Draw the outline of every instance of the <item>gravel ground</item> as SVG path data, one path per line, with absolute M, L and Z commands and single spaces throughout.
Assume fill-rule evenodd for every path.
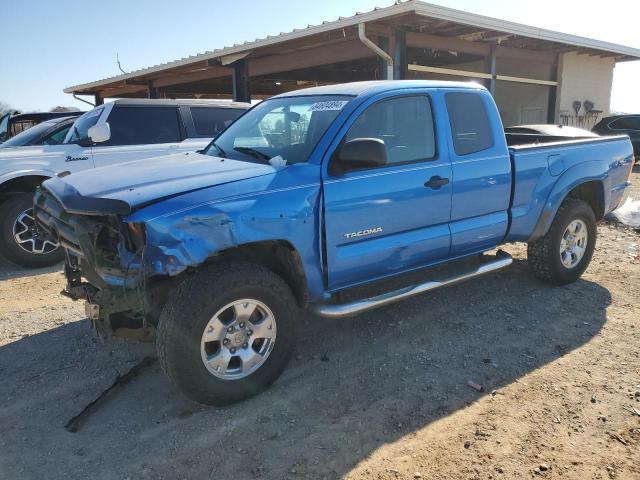
M 74 434 L 63 426 L 116 379 L 153 351 L 152 345 L 113 340 L 102 342 L 94 337 L 81 305 L 58 295 L 64 281 L 58 268 L 30 273 L 0 262 L 0 478 L 185 479 L 284 479 L 403 479 L 640 478 L 640 417 L 632 412 L 640 409 L 640 233 L 604 222 L 599 228 L 598 246 L 591 265 L 580 282 L 555 289 L 536 281 L 527 270 L 524 244 L 506 247 L 516 260 L 509 269 L 348 320 L 323 320 L 302 313 L 303 334 L 294 359 L 279 381 L 266 394 L 227 408 L 207 408 L 191 402 L 174 390 L 155 363 L 104 399 Z M 636 169 L 634 198 L 640 198 L 640 170 Z M 485 387 L 481 393 L 466 385 L 470 378 Z

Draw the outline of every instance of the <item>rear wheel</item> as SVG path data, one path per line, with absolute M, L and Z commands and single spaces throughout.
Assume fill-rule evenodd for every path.
M 9 261 L 28 268 L 37 268 L 51 266 L 63 260 L 64 252 L 56 240 L 36 228 L 32 207 L 33 201 L 33 193 L 21 193 L 11 197 L 2 204 L 2 215 L 0 219 L 0 251 Z
M 535 275 L 543 281 L 556 285 L 563 285 L 576 281 L 584 272 L 590 263 L 595 247 L 597 231 L 596 221 L 594 213 L 590 206 L 582 200 L 573 198 L 567 198 L 560 207 L 547 234 L 534 242 L 528 243 L 528 261 Z
M 157 338 L 158 356 L 163 369 L 172 381 L 189 397 L 204 404 L 221 405 L 241 400 L 259 393 L 276 380 L 284 369 L 291 355 L 296 337 L 295 300 L 289 288 L 283 280 L 265 267 L 248 263 L 235 262 L 212 265 L 187 278 L 172 292 L 161 314 Z

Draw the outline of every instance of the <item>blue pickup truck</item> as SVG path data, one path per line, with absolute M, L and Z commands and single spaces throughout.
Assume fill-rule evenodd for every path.
M 478 84 L 429 81 L 383 81 L 326 86 L 292 92 L 263 101 L 244 114 L 201 152 L 180 154 L 55 177 L 43 183 L 34 200 L 35 215 L 44 234 L 55 236 L 66 250 L 66 295 L 86 301 L 88 316 L 100 332 L 155 341 L 162 368 L 184 393 L 205 404 L 225 404 L 256 394 L 275 381 L 285 367 L 294 346 L 301 309 L 309 309 L 321 317 L 347 317 L 424 292 L 500 269 L 511 263 L 511 257 L 495 247 L 510 242 L 528 242 L 528 260 L 535 276 L 557 286 L 576 281 L 588 266 L 596 243 L 596 222 L 621 202 L 633 165 L 633 151 L 628 136 L 579 139 L 530 134 L 505 134 L 496 105 L 488 91 Z M 411 282 L 419 269 L 421 280 Z

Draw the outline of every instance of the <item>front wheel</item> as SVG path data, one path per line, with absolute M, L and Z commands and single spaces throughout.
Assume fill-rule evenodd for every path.
M 64 257 L 64 252 L 57 241 L 38 229 L 33 214 L 33 193 L 21 193 L 12 196 L 2 204 L 2 214 L 0 218 L 0 251 L 9 261 L 28 268 L 38 268 L 51 266 L 62 261 Z
M 528 261 L 535 275 L 543 281 L 556 285 L 563 285 L 574 282 L 584 273 L 590 262 L 595 248 L 597 231 L 596 221 L 594 213 L 590 206 L 582 200 L 573 198 L 567 198 L 560 207 L 548 232 L 541 238 L 528 244 Z
M 189 397 L 201 403 L 212 405 L 224 405 L 256 395 L 276 380 L 285 368 L 293 349 L 296 337 L 295 300 L 288 286 L 279 276 L 262 266 L 243 262 L 213 264 L 187 278 L 171 294 L 160 317 L 156 345 L 161 366 L 170 379 Z

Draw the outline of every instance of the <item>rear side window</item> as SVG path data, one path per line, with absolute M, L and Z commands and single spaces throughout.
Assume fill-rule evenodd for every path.
M 613 129 L 620 130 L 640 130 L 640 117 L 634 116 L 632 117 L 626 117 L 620 118 L 612 122 L 609 126 Z
M 197 135 L 205 137 L 215 137 L 244 112 L 244 110 L 228 108 L 193 107 L 191 107 L 191 113 Z
M 123 145 L 146 144 L 173 143 L 182 141 L 177 107 L 135 107 L 115 106 L 107 119 L 111 130 L 111 139 L 101 145 Z
M 452 92 L 446 94 L 446 102 L 452 133 L 454 148 L 457 155 L 464 155 L 473 153 L 488 149 L 493 145 L 493 136 L 486 109 L 483 101 L 480 95 L 473 93 Z
M 358 138 L 376 138 L 384 141 L 386 147 L 388 164 L 397 164 L 434 159 L 436 152 L 434 126 L 430 102 L 427 96 L 406 96 L 380 101 L 367 108 L 356 120 L 350 128 L 345 137 L 345 142 Z

